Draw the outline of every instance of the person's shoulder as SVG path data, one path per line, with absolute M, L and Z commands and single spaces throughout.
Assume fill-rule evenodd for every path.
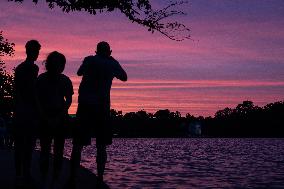
M 41 81 L 47 79 L 47 73 L 45 72 L 43 73 L 41 73 L 37 78 L 38 81 Z
M 16 70 L 22 70 L 29 71 L 27 70 L 39 71 L 39 68 L 36 64 L 32 63 L 23 62 L 19 64 L 16 68 Z
M 112 56 L 108 58 L 110 59 L 108 60 L 112 66 L 112 67 L 116 68 L 120 66 L 119 62 L 114 58 Z
M 36 64 L 32 63 L 34 64 L 29 64 L 29 69 L 33 71 L 34 72 L 38 73 L 39 69 L 39 68 Z
M 112 56 L 106 57 L 108 56 L 103 56 L 97 55 L 98 62 L 101 62 L 105 64 L 103 65 L 114 65 L 119 64 L 117 60 L 115 60 Z
M 47 76 L 47 72 L 46 72 L 39 74 L 38 78 L 43 78 Z
M 116 59 L 111 56 L 109 58 L 111 62 L 115 64 L 119 64 L 119 63 Z
M 60 82 L 61 80 L 60 84 L 63 89 L 67 92 L 71 94 L 74 94 L 72 81 L 71 80 L 69 77 L 63 74 L 60 74 Z
M 23 62 L 22 62 L 19 64 L 18 65 L 16 68 L 19 67 L 19 68 L 24 66 L 25 65 L 25 61 Z
M 60 78 L 64 80 L 70 80 L 70 78 L 64 74 L 60 74 Z
M 87 62 L 92 61 L 97 58 L 96 57 L 96 56 L 91 55 L 89 56 L 88 56 L 84 58 L 84 62 L 89 61 Z
M 67 76 L 64 74 L 60 74 L 60 77 L 63 82 L 72 83 L 71 79 Z
M 36 86 L 38 89 L 42 89 L 43 88 L 47 85 L 48 81 L 47 73 L 45 72 L 43 73 L 42 73 L 37 77 L 36 82 Z
M 32 64 L 32 68 L 38 71 L 39 69 L 38 65 L 34 64 Z
M 21 62 L 20 64 L 16 66 L 15 71 L 17 71 L 23 69 L 24 65 L 24 62 Z

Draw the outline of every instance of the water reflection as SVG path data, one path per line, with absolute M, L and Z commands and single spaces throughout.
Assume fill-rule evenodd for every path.
M 108 150 L 110 155 L 107 167 L 105 179 L 108 184 L 111 188 L 213 188 L 284 188 L 284 139 L 196 139 L 115 139 L 113 144 Z M 95 151 L 95 141 L 93 145 L 86 148 L 83 153 L 83 166 L 96 172 Z M 71 143 L 67 141 L 66 156 L 70 156 Z

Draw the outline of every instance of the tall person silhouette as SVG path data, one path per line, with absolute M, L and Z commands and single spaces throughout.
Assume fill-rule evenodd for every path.
M 37 109 L 36 94 L 35 89 L 35 85 L 38 74 L 39 68 L 34 62 L 37 60 L 41 46 L 38 41 L 34 40 L 30 40 L 25 44 L 26 52 L 27 57 L 25 61 L 18 65 L 15 70 L 15 101 L 14 122 L 15 156 L 16 180 L 16 184 L 22 185 L 30 180 L 30 168 L 33 148 L 35 143 L 35 138 L 37 127 L 38 120 Z
M 81 158 L 81 153 L 83 146 L 90 145 L 92 136 L 96 136 L 97 158 L 96 156 L 98 178 L 102 181 L 107 157 L 106 146 L 112 144 L 112 129 L 109 122 L 110 116 L 110 93 L 112 82 L 114 77 L 122 81 L 127 81 L 127 74 L 120 65 L 111 55 L 112 52 L 108 43 L 103 41 L 97 44 L 96 56 L 89 56 L 85 58 L 77 73 L 78 76 L 83 76 L 82 80 L 79 87 L 78 107 L 76 116 L 80 122 L 73 140 L 73 147 L 71 157 L 71 181 L 74 182 Z
M 45 63 L 46 72 L 39 75 L 36 85 L 39 105 L 40 113 L 40 144 L 41 148 L 40 157 L 40 169 L 43 177 L 45 177 L 47 174 L 49 166 L 49 161 L 52 139 L 54 140 L 54 146 L 53 150 L 54 154 L 53 175 L 56 180 L 60 173 L 61 168 L 63 159 L 63 153 L 65 140 L 65 136 L 66 120 L 68 117 L 68 110 L 72 102 L 73 88 L 71 80 L 61 72 L 65 71 L 64 70 L 66 62 L 66 59 L 64 55 L 56 51 L 49 53 Z

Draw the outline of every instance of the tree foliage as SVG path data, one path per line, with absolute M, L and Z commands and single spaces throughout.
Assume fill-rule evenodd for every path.
M 284 137 L 284 131 L 283 125 L 284 119 L 284 101 L 281 101 L 268 104 L 263 107 L 258 107 L 251 101 L 244 101 L 233 108 L 227 108 L 217 111 L 214 117 L 205 117 L 200 116 L 198 117 L 188 114 L 184 117 L 182 117 L 179 111 L 173 112 L 167 109 L 159 110 L 153 114 L 147 112 L 143 110 L 136 112 L 130 112 L 123 115 L 121 111 L 118 112 L 114 110 L 111 111 L 112 122 L 114 130 L 118 137 L 188 137 L 188 134 L 192 134 L 192 126 L 196 124 L 200 125 L 202 129 L 202 136 L 209 137 Z
M 263 107 L 259 107 L 255 105 L 252 101 L 244 101 L 233 109 L 227 108 L 217 111 L 214 118 L 205 120 L 205 133 L 210 136 L 221 137 L 225 136 L 226 137 L 283 137 L 284 135 L 283 129 L 282 127 L 284 119 L 284 101 L 277 102 L 268 104 Z
M 1 30 L 0 33 L 0 112 L 1 114 L 9 117 L 12 111 L 12 107 L 14 88 L 14 84 L 13 86 L 14 80 L 13 75 L 7 72 L 5 68 L 5 64 L 3 60 L 2 61 L 2 57 L 6 55 L 11 56 L 14 54 L 14 48 L 13 50 L 14 44 L 9 42 L 8 41 L 8 40 L 3 37 L 2 32 Z
M 110 12 L 115 10 L 119 10 L 123 14 L 131 21 L 139 24 L 146 27 L 150 32 L 158 31 L 159 32 L 172 40 L 181 41 L 185 39 L 190 39 L 190 29 L 183 24 L 176 21 L 169 21 L 168 19 L 178 15 L 184 15 L 186 14 L 182 11 L 176 9 L 181 6 L 189 2 L 185 1 L 178 1 L 172 2 L 167 6 L 159 10 L 152 9 L 151 3 L 147 0 L 83 0 L 46 0 L 46 2 L 51 9 L 58 7 L 64 12 L 85 11 L 93 15 L 103 12 Z M 22 2 L 25 0 L 7 0 L 9 1 L 18 2 Z M 38 0 L 33 0 L 34 3 L 38 3 Z
M 4 32 L 0 31 L 0 60 L 1 58 L 1 57 L 5 55 L 9 55 L 10 56 L 14 54 L 14 48 L 13 50 L 14 44 L 9 42 L 8 41 L 8 40 L 4 38 L 2 33 Z

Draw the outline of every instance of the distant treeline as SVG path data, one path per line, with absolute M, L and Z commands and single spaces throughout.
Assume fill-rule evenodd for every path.
M 244 101 L 233 109 L 227 108 L 216 112 L 214 117 L 204 117 L 200 116 L 198 117 L 188 114 L 184 117 L 178 111 L 172 112 L 167 109 L 163 110 L 159 110 L 153 114 L 143 110 L 136 112 L 130 112 L 123 115 L 121 111 L 111 110 L 111 114 L 113 129 L 117 137 L 187 137 L 191 134 L 190 129 L 191 125 L 199 124 L 201 127 L 201 136 L 208 137 L 284 137 L 284 101 L 267 104 L 266 106 L 262 107 L 255 106 L 252 101 Z
M 192 133 L 194 127 L 197 125 L 201 128 L 201 137 L 284 137 L 284 101 L 274 102 L 262 107 L 255 106 L 252 101 L 244 101 L 233 108 L 227 108 L 217 111 L 213 117 L 204 117 L 202 116 L 196 117 L 188 113 L 186 116 L 181 116 L 180 111 L 172 112 L 167 109 L 163 110 L 159 110 L 155 113 L 149 113 L 143 110 L 136 112 L 130 112 L 123 115 L 121 111 L 111 110 L 111 123 L 115 137 L 189 137 L 197 134 Z M 72 135 L 72 128 L 77 125 L 76 118 L 73 114 L 68 123 L 70 129 L 67 129 L 68 136 Z M 6 114 L 0 111 L 0 113 L 5 120 L 6 117 L 7 125 L 12 125 L 11 113 Z M 7 112 L 8 109 L 3 109 Z M 1 106 L 0 110 L 3 110 Z
M 284 137 L 284 101 L 277 102 L 268 104 L 266 106 L 262 107 L 255 106 L 252 101 L 243 101 L 243 103 L 237 105 L 234 109 L 228 108 L 223 109 L 216 112 L 214 118 L 210 118 L 210 117 L 203 119 L 203 133 L 206 135 L 216 137 Z

